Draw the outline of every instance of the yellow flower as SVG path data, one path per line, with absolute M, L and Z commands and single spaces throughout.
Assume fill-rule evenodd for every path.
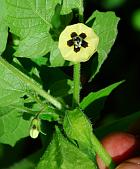
M 84 62 L 90 59 L 91 56 L 96 52 L 99 40 L 99 38 L 95 33 L 92 28 L 89 27 L 81 23 L 76 24 L 72 25 L 66 27 L 62 33 L 60 35 L 59 40 L 59 44 L 58 46 L 62 55 L 64 59 L 70 61 L 74 63 Z
M 31 123 L 30 132 L 30 133 L 31 138 L 35 138 L 34 139 L 38 137 L 40 130 L 40 120 L 36 118 L 34 118 Z

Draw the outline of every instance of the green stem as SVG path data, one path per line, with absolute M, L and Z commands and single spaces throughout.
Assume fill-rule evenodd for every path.
M 1 64 L 9 70 L 16 76 L 23 81 L 23 82 L 37 93 L 43 97 L 49 102 L 59 109 L 60 111 L 62 108 L 62 106 L 60 102 L 59 102 L 53 97 L 43 90 L 39 84 L 35 81 L 32 79 L 31 79 L 23 73 L 10 64 L 6 61 L 0 57 L 0 64 Z
M 74 82 L 73 97 L 73 107 L 76 107 L 74 106 L 79 105 L 80 97 L 80 63 L 76 63 L 78 64 L 74 64 L 74 69 L 73 76 Z
M 94 148 L 94 150 L 99 156 L 103 161 L 106 166 L 110 169 L 114 169 L 115 167 L 115 165 L 111 157 L 104 148 L 100 142 L 94 134 L 93 132 L 92 139 L 92 144 Z

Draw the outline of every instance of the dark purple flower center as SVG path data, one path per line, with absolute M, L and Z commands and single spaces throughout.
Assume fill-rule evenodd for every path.
M 86 34 L 84 33 L 82 33 L 79 35 L 78 36 L 76 32 L 72 32 L 71 37 L 73 39 L 68 40 L 67 43 L 67 44 L 69 47 L 74 46 L 74 50 L 76 53 L 80 51 L 81 47 L 85 47 L 84 48 L 88 47 L 88 43 L 84 40 L 86 38 Z

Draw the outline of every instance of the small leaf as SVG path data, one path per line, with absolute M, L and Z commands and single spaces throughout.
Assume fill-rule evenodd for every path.
M 58 121 L 59 120 L 59 116 L 57 114 L 51 113 L 40 113 L 39 116 L 40 119 L 50 121 L 50 122 L 53 121 Z
M 47 105 L 43 111 L 38 114 L 40 115 L 38 115 L 40 119 L 44 120 L 53 121 L 58 121 L 59 120 L 59 116 L 60 112 L 59 112 L 55 109 L 52 107 L 48 106 Z
M 31 58 L 30 59 L 38 65 L 40 66 L 45 65 L 47 64 L 48 60 L 49 60 L 48 55 L 43 56 L 45 57 L 41 57 L 35 56 Z
M 88 158 L 88 156 L 83 153 L 76 147 L 71 143 L 63 137 L 59 130 L 57 129 L 52 141 L 38 164 L 37 169 L 46 169 L 44 168 L 51 169 L 61 169 L 59 168 L 68 169 L 73 169 L 71 168 L 78 169 L 85 169 L 85 167 L 89 169 L 97 169 L 96 165 Z
M 119 20 L 118 16 L 117 18 L 114 12 L 103 12 L 95 11 L 87 21 L 87 25 L 91 25 L 93 29 L 99 37 L 99 45 L 97 50 L 98 54 L 98 66 L 95 72 L 93 69 L 93 74 L 90 80 L 97 74 L 101 66 L 107 57 L 109 52 L 110 52 L 111 48 L 113 45 L 115 41 L 117 34 L 117 27 Z
M 115 83 L 107 87 L 96 92 L 92 92 L 81 101 L 80 106 L 88 116 L 92 118 L 92 122 L 94 123 L 100 116 L 100 113 L 101 111 L 104 107 L 104 105 L 108 95 L 120 84 L 123 82 L 118 82 L 116 83 Z
M 80 149 L 81 150 L 85 153 L 93 160 L 95 159 L 95 154 L 92 143 L 91 144 L 92 132 L 92 127 L 89 121 L 82 111 L 78 108 L 72 111 L 67 111 L 64 120 L 64 122 L 63 126 L 65 131 L 67 135 L 70 139 L 75 140 L 77 141 Z
M 112 91 L 114 89 L 123 82 L 118 82 L 116 83 L 115 83 L 107 87 L 96 92 L 92 92 L 81 101 L 80 106 L 83 110 L 85 109 L 92 103 L 98 99 L 100 99 L 100 98 L 108 96 Z M 100 104 L 100 108 L 98 107 L 99 110 L 102 109 L 103 105 L 101 106 Z M 104 101 L 105 103 L 105 98 Z
M 31 111 L 35 112 L 32 114 L 36 115 L 35 114 L 37 115 L 39 119 L 46 120 L 51 122 L 52 121 L 58 121 L 59 119 L 59 115 L 63 114 L 62 113 L 50 105 L 45 104 L 41 103 L 43 104 L 41 105 L 37 103 L 33 103 L 32 108 L 31 106 Z

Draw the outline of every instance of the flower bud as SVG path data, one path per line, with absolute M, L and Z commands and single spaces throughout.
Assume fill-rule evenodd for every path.
M 40 120 L 36 118 L 34 118 L 31 123 L 30 130 L 30 137 L 35 139 L 36 138 L 38 137 L 40 130 Z

